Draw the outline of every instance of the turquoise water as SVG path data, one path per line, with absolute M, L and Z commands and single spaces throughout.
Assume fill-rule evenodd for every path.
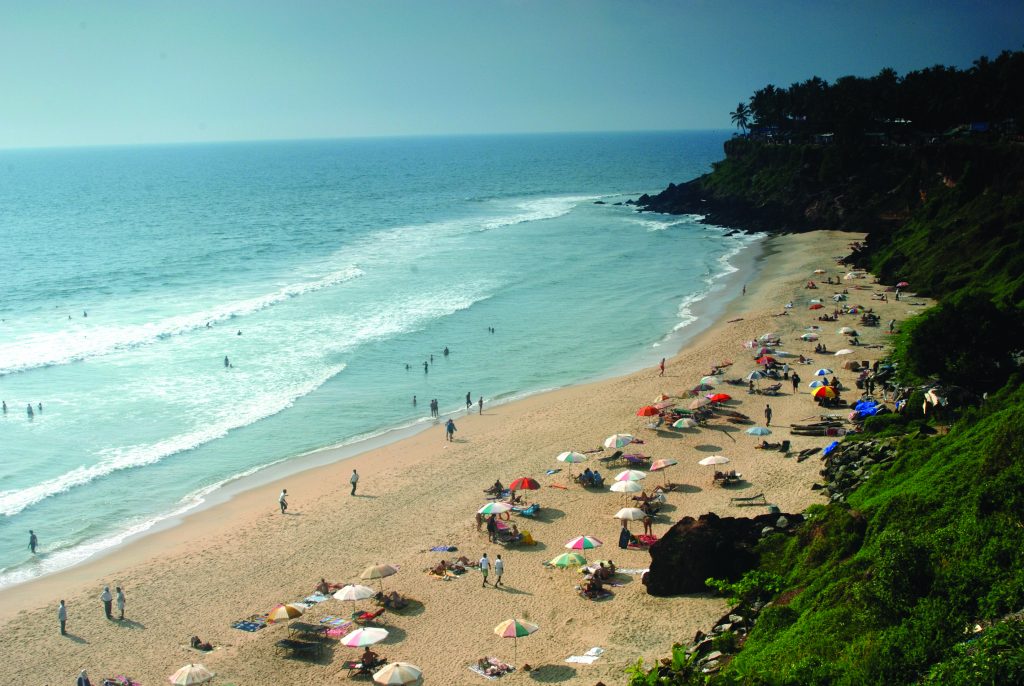
M 695 218 L 640 215 L 614 203 L 700 173 L 719 157 L 725 133 L 661 133 L 393 139 L 0 152 L 0 255 L 6 277 L 0 309 L 0 394 L 10 409 L 0 422 L 4 459 L 0 465 L 0 586 L 68 566 L 197 503 L 228 480 L 320 447 L 342 444 L 398 427 L 430 422 L 427 401 L 437 397 L 443 414 L 462 409 L 467 391 L 492 403 L 650 362 L 668 352 L 664 344 L 695 319 L 691 308 L 733 269 L 728 262 L 753 240 L 694 223 Z M 31 559 L 26 546 L 30 527 L 40 536 L 42 555 Z M 26 404 L 44 408 L 28 418 Z

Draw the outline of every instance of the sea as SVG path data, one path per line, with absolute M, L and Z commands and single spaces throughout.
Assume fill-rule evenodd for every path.
M 677 351 L 739 288 L 737 270 L 757 252 L 758 237 L 700 224 L 699 217 L 641 214 L 623 201 L 708 171 L 728 135 L 727 131 L 385 138 L 0 151 L 0 397 L 8 408 L 0 420 L 0 588 L 81 563 L 207 502 L 218 492 L 329 446 L 359 446 L 435 426 L 428 401 L 437 398 L 442 418 L 462 416 L 467 392 L 489 407 L 528 395 L 648 366 Z M 38 555 L 28 550 L 29 529 L 39 536 Z

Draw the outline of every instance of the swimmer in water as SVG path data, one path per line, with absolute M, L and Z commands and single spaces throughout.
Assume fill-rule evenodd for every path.
M 6 401 L 2 401 L 2 411 L 5 416 L 7 413 L 8 407 L 7 409 Z
M 32 418 L 34 415 L 33 409 L 30 403 L 27 406 L 27 414 L 29 418 Z
M 225 356 L 224 360 L 224 364 L 225 368 L 231 367 L 230 366 L 230 364 L 228 356 Z
M 239 336 L 243 335 L 242 334 L 241 330 L 238 330 L 237 335 Z

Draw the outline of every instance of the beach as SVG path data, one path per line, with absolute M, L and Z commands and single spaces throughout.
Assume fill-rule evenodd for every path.
M 632 433 L 645 442 L 636 448 L 655 459 L 675 458 L 667 477 L 689 487 L 667 495 L 668 505 L 653 526 L 657 536 L 683 516 L 758 514 L 728 505 L 730 497 L 762 494 L 784 512 L 798 512 L 823 498 L 811 489 L 821 465 L 816 456 L 803 462 L 754 447 L 760 439 L 740 431 L 654 432 L 635 411 L 662 393 L 681 396 L 715 365 L 731 361 L 724 377 L 741 377 L 756 367 L 743 342 L 771 331 L 781 336 L 783 350 L 811 357 L 810 365 L 795 365 L 804 381 L 795 396 L 787 382 L 778 396 L 748 395 L 743 387 L 722 386 L 737 400 L 730 406 L 762 424 L 765 403 L 772 405 L 771 441 L 791 438 L 784 427 L 820 414 L 806 387 L 815 369 L 828 366 L 850 388 L 855 374 L 840 368 L 846 359 L 877 360 L 885 350 L 860 346 L 849 358 L 818 354 L 798 337 L 820 312 L 807 310 L 809 298 L 822 298 L 831 312 L 831 294 L 851 286 L 849 302 L 874 308 L 884 326 L 860 330 L 862 344 L 884 344 L 886 320 L 904 321 L 914 309 L 908 302 L 873 300 L 870 277 L 830 287 L 812 273 L 819 267 L 835 278 L 847 272 L 835 262 L 861 234 L 820 231 L 768 238 L 758 278 L 747 283 L 745 296 L 736 292 L 716 322 L 667 362 L 664 378 L 656 368 L 542 394 L 456 418 L 455 442 L 446 442 L 441 424 L 399 441 L 257 487 L 88 563 L 0 592 L 0 650 L 10 683 L 69 683 L 82 668 L 94 679 L 125 673 L 143 684 L 159 684 L 183 664 L 199 661 L 219 674 L 216 681 L 240 684 L 339 683 L 345 680 L 344 660 L 358 658 L 360 651 L 330 642 L 319 661 L 290 659 L 273 648 L 288 632 L 283 622 L 250 633 L 231 628 L 231 623 L 309 595 L 317 581 L 356 582 L 365 567 L 382 562 L 399 566 L 399 573 L 382 581 L 384 587 L 415 599 L 413 606 L 380 618 L 391 635 L 375 649 L 384 657 L 417 664 L 431 683 L 484 683 L 466 668 L 485 655 L 512 661 L 512 644 L 494 635 L 494 626 L 514 616 L 538 624 L 541 630 L 521 640 L 516 667 L 530 664 L 538 680 L 571 684 L 622 683 L 622 670 L 642 657 L 648 664 L 714 621 L 727 609 L 725 600 L 708 596 L 657 598 L 646 595 L 638 574 L 620 575 L 612 600 L 591 603 L 574 593 L 578 571 L 544 568 L 570 538 L 586 533 L 606 543 L 587 557 L 613 560 L 620 569 L 646 569 L 649 553 L 616 548 L 619 522 L 611 516 L 628 501 L 620 494 L 585 489 L 570 482 L 568 465 L 554 461 L 557 453 L 597 449 L 610 433 Z M 485 502 L 482 490 L 498 479 L 505 483 L 529 475 L 543 486 L 525 497 L 542 505 L 539 520 L 514 518 L 539 544 L 503 549 L 478 532 L 473 513 Z M 505 588 L 482 587 L 476 571 L 444 582 L 424 573 L 439 561 L 463 554 L 476 561 L 484 552 L 505 559 Z M 738 488 L 718 488 L 698 459 L 713 454 L 726 454 L 745 480 Z M 127 596 L 126 621 L 106 621 L 99 598 L 103 585 L 123 587 Z M 822 326 L 821 339 L 832 351 L 847 346 L 839 326 L 857 326 L 851 315 Z M 351 613 L 351 604 L 330 599 L 307 610 L 304 621 Z M 792 436 L 792 451 L 823 446 L 833 439 Z M 68 606 L 68 637 L 59 635 L 55 608 L 62 597 Z M 605 651 L 592 665 L 565 663 L 593 646 Z M 201 655 L 186 645 L 194 634 L 219 648 Z M 276 500 L 282 487 L 289 493 L 288 514 L 279 513 Z M 352 468 L 361 474 L 356 497 L 348 495 Z M 518 682 L 531 677 L 521 670 L 501 679 Z M 608 478 L 615 474 L 593 455 L 591 460 Z M 441 544 L 458 547 L 455 553 L 428 552 Z M 803 288 L 812 277 L 822 286 L 814 291 Z M 645 480 L 653 486 L 663 478 L 653 473 Z

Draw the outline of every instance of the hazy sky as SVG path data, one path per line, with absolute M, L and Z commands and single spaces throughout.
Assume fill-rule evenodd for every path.
M 766 82 L 784 86 L 815 74 L 831 80 L 846 74 L 870 76 L 886 65 L 904 71 L 940 63 L 965 67 L 979 55 L 1024 48 L 1024 2 L 768 0 L 760 1 L 465 0 L 371 1 L 98 0 L 94 1 L 0 0 L 0 148 L 158 142 L 460 133 L 729 128 L 729 111 Z

